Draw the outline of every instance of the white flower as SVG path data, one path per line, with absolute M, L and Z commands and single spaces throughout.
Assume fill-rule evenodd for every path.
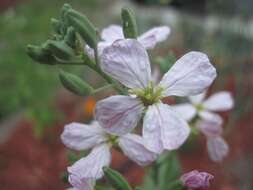
M 157 43 L 161 42 L 166 40 L 170 33 L 170 28 L 166 26 L 158 26 L 160 27 L 155 27 L 139 36 L 137 39 L 146 49 L 153 49 Z M 121 26 L 117 25 L 110 25 L 110 26 L 102 30 L 101 37 L 103 41 L 102 41 L 98 43 L 98 54 L 101 55 L 103 50 L 107 47 L 111 45 L 114 41 L 122 39 L 124 39 L 124 36 L 123 31 Z M 85 50 L 86 48 L 87 53 L 92 57 L 94 57 L 94 50 L 90 48 L 90 47 L 86 45 Z
M 190 103 L 185 103 L 172 106 L 175 111 L 179 113 L 182 117 L 189 121 L 198 115 L 201 119 L 205 120 L 214 121 L 212 122 L 222 123 L 222 118 L 217 114 L 212 112 L 220 111 L 224 111 L 232 109 L 234 105 L 234 102 L 232 96 L 229 92 L 225 91 L 221 91 L 221 92 L 216 93 L 211 96 L 205 100 L 204 99 L 206 94 L 205 92 L 201 94 L 194 96 L 189 97 Z
M 198 129 L 206 136 L 207 140 L 207 148 L 209 156 L 211 160 L 217 162 L 221 162 L 227 155 L 229 151 L 229 147 L 225 140 L 222 137 L 223 130 L 221 126 L 221 123 L 213 122 L 215 121 L 200 120 L 196 125 L 197 129 Z
M 144 118 L 142 133 L 147 142 L 147 146 L 153 151 L 157 153 L 161 153 L 165 149 L 171 150 L 176 149 L 187 139 L 190 130 L 186 121 L 182 118 L 168 105 L 162 103 L 161 99 L 165 97 L 173 95 L 178 96 L 189 96 L 198 94 L 202 92 L 212 83 L 216 76 L 216 70 L 210 63 L 208 58 L 205 54 L 198 52 L 192 52 L 188 53 L 179 59 L 167 73 L 163 77 L 159 84 L 155 85 L 152 81 L 150 64 L 148 55 L 145 49 L 137 40 L 132 39 L 118 40 L 104 50 L 101 56 L 101 69 L 128 88 L 131 96 L 121 96 L 123 95 L 112 96 L 98 102 L 95 109 L 95 115 L 96 119 L 105 130 L 112 134 L 122 135 L 128 133 L 135 127 L 142 116 L 143 111 L 147 109 Z
M 111 159 L 110 147 L 116 142 L 122 150 L 124 154 L 141 166 L 147 165 L 156 159 L 157 155 L 146 148 L 143 140 L 140 136 L 133 134 L 127 134 L 119 137 L 108 134 L 104 129 L 99 126 L 97 122 L 94 122 L 90 125 L 86 125 L 77 123 L 73 123 L 66 125 L 62 134 L 61 137 L 62 142 L 68 147 L 75 150 L 83 150 L 92 149 L 90 153 L 85 157 L 81 159 L 68 168 L 68 171 L 70 175 L 69 181 L 75 188 L 79 190 L 84 190 L 78 187 L 84 186 L 87 190 L 95 183 L 95 180 L 101 178 L 103 175 L 103 166 L 109 166 Z

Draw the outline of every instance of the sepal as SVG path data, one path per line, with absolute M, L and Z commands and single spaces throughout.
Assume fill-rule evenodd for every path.
M 136 39 L 138 36 L 138 32 L 136 20 L 134 13 L 131 9 L 127 8 L 122 8 L 121 15 L 122 20 L 123 24 L 121 25 L 123 25 L 123 29 L 124 37 L 127 38 L 132 38 Z

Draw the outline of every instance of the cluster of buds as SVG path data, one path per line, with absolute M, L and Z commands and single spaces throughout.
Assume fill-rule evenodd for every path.
M 27 51 L 31 58 L 40 63 L 54 65 L 85 65 L 92 69 L 105 79 L 108 85 L 95 89 L 76 75 L 60 70 L 59 78 L 63 85 L 72 92 L 81 96 L 94 94 L 108 87 L 114 88 L 118 95 L 111 96 L 97 102 L 94 114 L 95 119 L 91 124 L 72 123 L 65 126 L 61 139 L 66 146 L 77 151 L 84 150 L 91 150 L 89 154 L 68 167 L 69 181 L 76 190 L 90 190 L 94 188 L 97 180 L 105 176 L 116 189 L 130 190 L 131 188 L 121 175 L 115 171 L 108 168 L 111 161 L 111 148 L 120 149 L 127 157 L 141 166 L 145 166 L 153 162 L 164 152 L 178 149 L 189 137 L 191 128 L 188 122 L 197 116 L 209 122 L 198 123 L 198 129 L 208 137 L 209 152 L 218 152 L 214 148 L 223 142 L 223 153 L 218 155 L 211 154 L 214 160 L 220 160 L 227 151 L 226 145 L 221 137 L 220 117 L 210 112 L 228 109 L 232 107 L 232 99 L 228 94 L 223 93 L 209 99 L 202 104 L 203 94 L 216 78 L 216 70 L 210 62 L 206 54 L 199 52 L 189 52 L 176 61 L 172 67 L 164 74 L 160 81 L 153 80 L 150 60 L 147 50 L 153 49 L 157 44 L 167 39 L 171 29 L 167 26 L 159 26 L 139 35 L 134 14 L 129 8 L 122 8 L 122 27 L 118 25 L 112 25 L 104 29 L 99 37 L 99 32 L 87 18 L 68 5 L 64 5 L 61 11 L 60 19 L 52 19 L 53 28 L 56 34 L 40 46 L 29 45 Z M 180 182 L 179 189 L 206 189 L 209 185 L 209 180 L 213 178 L 209 175 L 194 171 L 187 175 L 183 175 Z M 188 104 L 173 106 L 163 103 L 163 99 L 169 96 L 189 97 L 193 104 Z M 230 102 L 226 104 L 228 98 Z M 137 127 L 141 129 L 136 131 Z

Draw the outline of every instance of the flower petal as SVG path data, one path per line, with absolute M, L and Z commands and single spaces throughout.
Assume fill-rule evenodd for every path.
M 94 147 L 94 146 L 103 142 L 106 141 L 105 131 L 99 126 L 97 122 L 91 125 L 87 125 L 78 123 L 71 123 L 65 126 L 64 130 L 61 136 L 61 139 L 64 144 L 68 147 L 75 150 L 85 150 Z
M 204 92 L 205 89 L 210 86 L 213 81 L 216 77 L 216 69 L 213 67 L 208 58 L 204 53 L 198 52 L 191 52 L 186 54 L 177 61 L 172 67 L 163 77 L 160 83 L 160 86 L 165 89 L 164 96 L 176 95 L 177 96 L 192 96 Z
M 207 111 L 201 111 L 198 113 L 200 117 L 201 118 L 206 121 L 209 121 L 217 124 L 218 125 L 222 125 L 223 121 L 223 119 L 218 114 Z
M 97 102 L 95 110 L 95 117 L 96 119 L 103 128 L 108 132 L 113 134 L 122 135 L 130 132 L 137 124 L 140 118 L 141 118 L 142 112 L 144 108 L 141 102 L 136 98 L 135 98 L 128 96 L 124 96 L 118 95 L 116 96 L 112 96 Z
M 194 104 L 198 104 L 202 103 L 206 95 L 206 91 L 202 93 L 194 96 L 190 96 L 188 97 L 191 103 Z
M 107 42 L 113 43 L 115 41 L 120 39 L 124 39 L 124 36 L 123 31 L 121 26 L 117 25 L 111 25 L 107 27 L 108 28 L 103 29 L 101 34 L 101 38 Z
M 227 155 L 229 151 L 229 147 L 228 145 L 222 137 L 216 137 L 214 138 L 208 138 L 207 145 L 208 154 L 209 154 L 211 160 L 217 162 L 221 162 Z
M 148 31 L 144 33 L 140 36 L 138 37 L 138 41 L 147 49 L 153 49 L 157 43 L 164 41 L 167 39 L 170 33 L 170 28 L 167 26 L 161 26 L 159 27 L 155 27 Z
M 155 105 L 149 106 L 148 110 L 144 118 L 143 131 L 143 135 L 146 140 L 147 138 L 147 145 L 153 152 L 161 153 L 162 149 L 163 148 L 168 150 L 172 150 L 177 149 L 183 144 L 189 135 L 190 129 L 188 125 L 184 119 L 179 117 L 177 113 L 173 111 L 171 107 L 163 103 L 159 103 Z
M 80 176 L 81 180 L 83 178 L 91 178 L 98 179 L 102 177 L 103 175 L 103 167 L 105 166 L 109 166 L 111 159 L 110 147 L 106 144 L 102 144 L 93 148 L 89 155 L 81 159 L 75 163 L 70 167 L 68 167 L 68 172 L 71 174 Z
M 98 49 L 98 56 L 100 57 L 104 49 L 112 44 L 111 42 L 106 42 L 103 41 L 99 42 L 97 46 L 99 47 L 97 47 Z M 84 50 L 87 54 L 89 57 L 94 59 L 95 57 L 95 55 L 94 50 L 87 45 L 86 45 Z
M 196 127 L 197 128 L 205 135 L 208 137 L 216 137 L 221 135 L 223 131 L 222 126 L 221 128 L 221 123 L 217 123 L 212 121 L 200 120 L 201 121 L 197 122 Z
M 88 178 L 79 178 L 81 177 L 77 175 L 79 174 L 70 174 L 68 179 L 69 183 L 75 188 L 71 188 L 74 190 L 93 190 L 93 188 L 95 184 L 95 179 L 91 178 L 87 179 Z
M 178 113 L 178 115 L 187 121 L 191 121 L 189 120 L 193 119 L 197 112 L 195 107 L 192 105 L 188 103 L 181 103 L 183 104 L 172 105 L 171 108 Z
M 233 108 L 234 104 L 233 98 L 230 92 L 223 91 L 221 92 L 216 93 L 211 96 L 205 101 L 204 100 L 203 106 L 207 109 L 213 111 L 225 111 L 230 109 Z
M 151 72 L 148 54 L 144 48 L 137 40 L 131 39 L 124 40 L 119 40 L 115 42 L 109 47 L 105 48 L 101 56 L 101 67 L 103 71 L 111 76 L 120 82 L 124 85 L 129 88 L 145 88 L 148 84 L 151 79 Z
M 128 134 L 119 138 L 119 145 L 122 150 L 126 156 L 127 156 L 132 160 L 141 166 L 144 166 L 149 164 L 154 161 L 157 157 L 157 155 L 146 148 L 148 147 L 145 146 L 145 142 L 143 138 L 137 135 L 133 134 Z

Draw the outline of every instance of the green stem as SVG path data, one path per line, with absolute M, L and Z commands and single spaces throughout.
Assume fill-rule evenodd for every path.
M 103 86 L 94 90 L 92 94 L 94 94 L 102 91 L 113 87 L 113 84 L 110 84 Z

